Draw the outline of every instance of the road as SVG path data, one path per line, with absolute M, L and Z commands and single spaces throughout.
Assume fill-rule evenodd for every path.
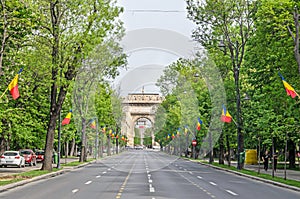
M 59 176 L 30 183 L 24 186 L 19 187 L 0 194 L 0 199 L 41 199 L 51 199 L 55 198 L 66 199 L 70 198 L 79 199 L 87 198 L 92 199 L 100 198 L 107 199 L 171 199 L 175 198 L 182 199 L 191 199 L 195 198 L 208 199 L 214 198 L 225 199 L 239 198 L 244 199 L 262 198 L 267 199 L 280 199 L 285 198 L 296 199 L 300 198 L 300 193 L 295 191 L 290 190 L 260 182 L 215 169 L 186 160 L 178 159 L 160 152 L 141 150 L 132 150 L 100 160 L 85 167 L 77 169 Z

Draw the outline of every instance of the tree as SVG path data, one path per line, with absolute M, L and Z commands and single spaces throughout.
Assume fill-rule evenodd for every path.
M 1 0 L 1 21 L 0 19 L 1 26 L 0 30 L 1 34 L 0 36 L 1 40 L 0 55 L 0 75 L 4 75 L 3 68 L 3 63 L 5 60 L 11 63 L 15 61 L 7 54 L 12 54 L 17 51 L 22 47 L 26 45 L 27 41 L 27 36 L 31 35 L 34 30 L 36 26 L 36 19 L 32 11 L 23 1 L 15 0 L 13 1 Z
M 39 28 L 35 33 L 34 38 L 43 50 L 45 62 L 49 64 L 51 82 L 49 120 L 45 148 L 45 160 L 41 170 L 52 170 L 52 155 L 54 136 L 57 118 L 60 112 L 71 82 L 75 79 L 79 68 L 84 60 L 89 56 L 93 49 L 103 42 L 107 34 L 117 32 L 121 26 L 119 22 L 115 20 L 118 15 L 123 10 L 115 6 L 115 1 L 104 1 L 88 0 L 84 1 L 80 0 L 48 1 L 41 0 L 39 1 L 30 1 L 31 10 L 36 10 L 36 14 L 39 18 Z
M 187 0 L 188 18 L 197 24 L 197 28 L 193 33 L 193 37 L 208 50 L 216 47 L 217 43 L 221 40 L 225 50 L 229 49 L 229 54 L 225 54 L 225 56 L 230 56 L 235 84 L 236 104 L 237 141 L 238 143 L 238 153 L 244 152 L 244 138 L 242 128 L 243 130 L 243 123 L 241 115 L 240 90 L 240 71 L 244 58 L 247 43 L 253 32 L 253 19 L 252 17 L 256 9 L 255 5 L 256 1 L 240 0 L 209 0 L 203 1 Z M 238 161 L 238 167 L 239 169 L 243 168 L 243 164 Z
M 247 121 L 245 125 L 246 129 L 252 129 L 253 133 L 249 133 L 250 138 L 256 136 L 260 138 L 265 149 L 270 148 L 272 144 L 272 139 L 277 140 L 274 147 L 284 151 L 284 146 L 279 143 L 286 143 L 286 134 L 289 137 L 290 167 L 294 167 L 293 162 L 295 162 L 295 148 L 293 142 L 299 140 L 298 132 L 299 126 L 295 125 L 299 120 L 299 114 L 296 110 L 299 108 L 299 104 L 295 103 L 295 99 L 292 99 L 286 95 L 281 79 L 278 75 L 279 70 L 291 85 L 295 85 L 299 78 L 298 68 L 295 68 L 296 60 L 295 61 L 294 41 L 287 29 L 295 30 L 292 14 L 294 9 L 295 2 L 289 0 L 285 1 L 265 0 L 260 3 L 255 18 L 255 34 L 251 39 L 248 45 L 249 50 L 246 56 L 245 63 L 247 66 L 246 70 L 242 71 L 247 78 L 246 83 L 249 89 L 251 96 L 251 101 L 250 106 L 247 110 L 248 114 L 244 115 L 245 121 Z

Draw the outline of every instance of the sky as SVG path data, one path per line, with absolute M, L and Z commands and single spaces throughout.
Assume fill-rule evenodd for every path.
M 195 27 L 193 23 L 187 19 L 186 4 L 184 0 L 118 0 L 118 6 L 124 7 L 124 13 L 121 14 L 120 19 L 124 22 L 124 26 L 126 30 L 126 34 L 121 43 L 124 50 L 128 57 L 128 64 L 127 69 L 120 70 L 120 76 L 113 82 L 113 86 L 120 91 L 121 96 L 125 96 L 131 93 L 140 93 L 143 87 L 145 93 L 159 93 L 159 88 L 155 86 L 156 81 L 163 73 L 163 69 L 181 57 L 189 58 L 193 56 L 196 47 L 191 38 L 192 31 Z

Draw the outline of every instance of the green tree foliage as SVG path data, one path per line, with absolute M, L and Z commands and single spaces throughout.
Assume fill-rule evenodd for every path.
M 278 71 L 285 77 L 286 81 L 290 84 L 297 90 L 297 85 L 299 78 L 298 68 L 293 53 L 294 46 L 292 38 L 288 30 L 288 26 L 291 30 L 295 30 L 293 18 L 293 13 L 296 2 L 288 0 L 281 1 L 263 0 L 259 5 L 255 18 L 255 35 L 248 44 L 249 51 L 246 56 L 246 70 L 243 71 L 247 77 L 246 84 L 251 94 L 251 100 L 244 112 L 245 122 L 245 128 L 247 129 L 248 140 L 259 137 L 261 138 L 264 149 L 270 149 L 272 144 L 272 137 L 275 141 L 275 151 L 283 151 L 286 140 L 286 132 L 289 136 L 290 146 L 295 146 L 295 142 L 299 142 L 299 112 L 296 110 L 299 109 L 299 104 L 293 99 L 287 96 L 280 77 L 278 75 Z M 294 167 L 292 162 L 295 162 L 295 147 L 290 147 L 290 167 Z M 246 143 L 249 147 L 253 147 L 254 143 Z

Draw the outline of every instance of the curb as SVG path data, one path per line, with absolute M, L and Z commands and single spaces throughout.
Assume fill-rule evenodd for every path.
M 4 192 L 17 187 L 22 186 L 29 183 L 37 181 L 43 179 L 51 178 L 56 176 L 64 174 L 73 170 L 79 168 L 83 167 L 96 161 L 95 159 L 94 161 L 93 161 L 79 165 L 78 166 L 62 168 L 61 170 L 54 172 L 53 172 L 38 176 L 28 179 L 19 181 L 19 182 L 9 184 L 1 186 L 0 187 L 0 193 Z
M 300 188 L 294 186 L 288 185 L 278 182 L 277 182 L 270 180 L 261 178 L 254 176 L 249 175 L 235 171 L 224 168 L 218 167 L 213 165 L 201 163 L 202 162 L 196 162 L 196 163 L 213 168 L 219 170 L 225 171 L 237 175 L 245 177 L 259 181 L 264 182 L 277 186 L 289 189 L 296 191 L 300 191 Z M 193 162 L 195 162 L 194 160 Z

